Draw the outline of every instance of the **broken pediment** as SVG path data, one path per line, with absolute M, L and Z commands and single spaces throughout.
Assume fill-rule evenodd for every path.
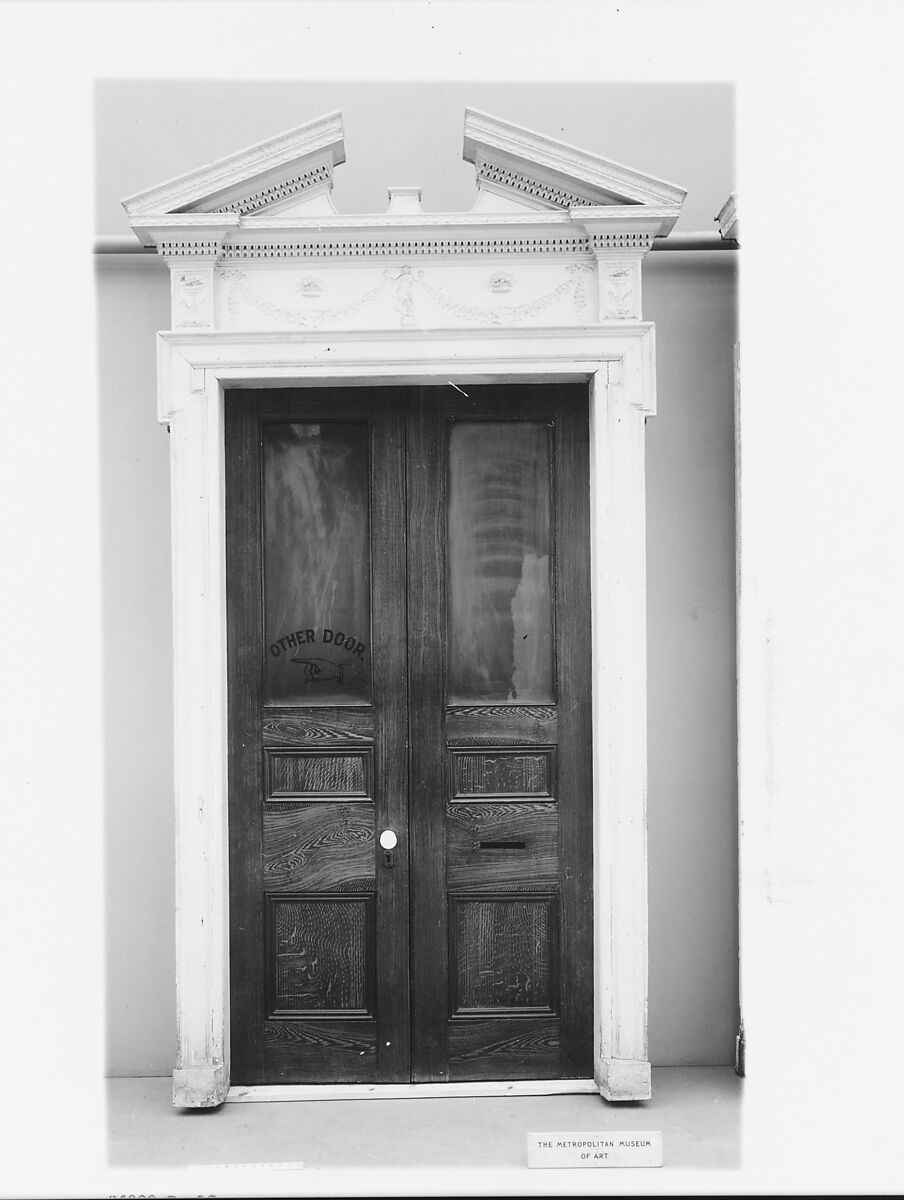
M 331 202 L 332 169 L 346 160 L 342 114 L 336 111 L 126 198 L 122 203 L 141 241 L 152 244 L 148 227 L 161 217 L 165 227 L 175 228 L 183 217 L 186 228 L 201 228 L 204 215 L 210 225 L 233 226 L 255 217 L 294 219 L 341 216 Z M 475 166 L 478 195 L 471 213 L 498 216 L 537 213 L 565 213 L 578 208 L 619 210 L 620 225 L 626 218 L 654 216 L 653 209 L 664 218 L 656 228 L 656 237 L 669 233 L 687 193 L 683 188 L 480 111 L 465 109 L 463 158 Z M 401 206 L 395 197 L 388 212 L 415 216 L 420 205 Z
M 479 195 L 473 211 L 502 211 L 506 205 L 513 209 L 560 210 L 586 206 L 681 206 L 687 190 L 662 180 L 474 109 L 465 109 L 463 158 L 475 165 Z
M 345 160 L 342 116 L 335 112 L 127 198 L 123 203 L 135 233 L 146 246 L 154 246 L 171 269 L 173 327 L 179 329 L 315 329 L 516 325 L 562 325 L 642 319 L 641 262 L 656 238 L 666 237 L 680 216 L 684 189 L 476 110 L 465 110 L 463 157 L 476 168 L 477 201 L 470 212 L 424 213 L 420 186 L 389 186 L 389 207 L 379 214 L 338 214 L 330 198 L 333 168 Z
M 238 219 L 258 213 L 293 215 L 336 214 L 330 199 L 333 168 L 345 161 L 344 135 L 341 112 L 334 112 L 126 198 L 122 203 L 138 234 L 147 245 L 151 242 L 143 227 L 149 218 L 204 214 L 234 214 Z

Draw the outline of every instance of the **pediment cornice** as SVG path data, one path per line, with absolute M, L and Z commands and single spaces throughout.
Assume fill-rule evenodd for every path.
M 167 257 L 177 252 L 172 247 L 183 246 L 181 253 L 190 254 L 190 247 L 218 239 L 221 258 L 320 258 L 333 261 L 366 257 L 509 255 L 592 254 L 604 247 L 647 252 L 654 238 L 670 231 L 681 210 L 673 206 L 578 206 L 568 211 L 446 214 L 386 214 L 352 217 L 341 215 L 307 217 L 243 216 L 236 213 L 202 213 L 151 215 L 132 219 L 131 225 L 144 244 L 155 245 Z
M 350 217 L 337 213 L 330 200 L 333 167 L 345 160 L 342 115 L 337 111 L 126 198 L 123 203 L 135 233 L 144 245 L 155 245 L 168 257 L 195 253 L 208 258 L 215 240 L 226 256 L 353 258 L 368 255 L 510 253 L 597 252 L 602 248 L 648 250 L 653 238 L 667 235 L 678 218 L 686 192 L 680 187 L 473 109 L 465 109 L 464 158 L 477 166 L 478 203 L 470 213 L 428 215 L 415 209 Z
M 121 201 L 137 233 L 150 217 L 233 212 L 242 215 L 269 209 L 312 191 L 328 191 L 331 186 L 333 167 L 345 161 L 344 136 L 341 112 L 334 112 L 128 197 Z
M 509 192 L 514 199 L 546 207 L 570 209 L 579 206 L 623 206 L 634 205 L 680 207 L 686 196 L 686 189 L 469 107 L 465 112 L 463 158 L 475 164 L 479 188 Z

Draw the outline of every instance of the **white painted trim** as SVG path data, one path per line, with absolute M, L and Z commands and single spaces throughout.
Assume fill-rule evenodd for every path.
M 331 266 L 361 257 L 365 246 L 378 256 L 424 254 L 449 259 L 463 253 L 486 256 L 502 254 L 523 258 L 544 251 L 573 255 L 590 254 L 595 239 L 646 235 L 645 251 L 654 238 L 668 235 L 682 211 L 678 205 L 581 205 L 565 211 L 475 211 L 464 213 L 391 212 L 370 216 L 350 216 L 333 212 L 298 215 L 277 212 L 279 204 L 266 211 L 244 215 L 232 212 L 135 213 L 129 223 L 143 245 L 196 241 L 208 229 L 220 233 L 220 251 L 223 258 L 235 257 L 238 249 L 262 257 L 291 258 L 299 243 L 307 247 L 307 257 L 322 258 Z
M 300 126 L 296 127 L 129 196 L 121 201 L 129 217 L 168 213 L 181 208 L 203 204 L 239 187 L 253 190 L 253 182 L 281 167 L 289 174 L 289 168 L 303 169 L 305 163 L 315 159 L 337 165 L 345 161 L 344 136 L 341 112 L 337 111 Z
M 171 524 L 173 547 L 173 631 L 176 839 L 177 1064 L 174 1074 L 174 1099 L 186 1107 L 209 1107 L 221 1103 L 228 1087 L 229 1045 L 228 886 L 225 570 L 225 492 L 223 442 L 223 407 L 216 396 L 197 392 L 198 378 L 185 361 L 173 365 L 173 379 L 186 399 L 170 416 Z
M 594 798 L 594 1054 L 596 1084 L 608 1099 L 642 1099 L 649 1095 L 649 1064 L 646 1060 L 647 978 L 645 767 L 644 418 L 655 410 L 653 326 L 636 320 L 577 327 L 267 333 L 190 330 L 158 334 L 158 415 L 171 431 L 174 596 L 178 1058 L 174 1081 L 174 1103 L 191 1107 L 221 1104 L 229 1091 L 228 855 L 226 776 L 226 691 L 223 403 L 226 386 L 416 383 L 588 379 L 591 384 L 591 445 Z
M 645 1060 L 606 1058 L 600 1062 L 596 1080 L 600 1093 L 604 1099 L 617 1102 L 636 1101 L 643 1101 L 651 1098 L 651 1064 Z
M 732 192 L 725 202 L 715 218 L 721 238 L 738 240 L 739 236 L 739 217 L 736 191 Z
M 646 1085 L 637 1067 L 619 1072 L 616 1060 L 636 1064 L 647 1060 L 646 695 L 644 428 L 646 414 L 655 409 L 655 396 L 645 395 L 646 409 L 610 365 L 605 404 L 595 393 L 604 386 L 598 376 L 594 381 L 591 408 L 591 522 L 593 686 L 594 850 L 605 847 L 605 860 L 594 873 L 595 1020 L 599 1050 L 595 1058 L 597 1084 L 608 1099 L 649 1099 L 650 1073 L 646 1063 Z
M 149 218 L 139 216 L 130 219 L 130 224 L 142 245 L 156 247 L 164 257 L 168 257 L 166 248 L 174 244 L 182 244 L 188 246 L 207 245 L 209 258 L 214 262 L 221 249 L 226 234 L 232 229 L 238 229 L 242 217 L 235 213 L 184 213 L 175 215 L 169 214 L 155 215 Z
M 230 1087 L 225 1103 L 278 1102 L 345 1100 L 427 1099 L 594 1094 L 598 1090 L 594 1079 L 569 1080 L 506 1081 L 424 1084 L 277 1085 Z
M 475 109 L 466 107 L 463 140 L 463 159 L 476 163 L 478 159 L 519 170 L 544 182 L 573 189 L 586 195 L 590 200 L 609 196 L 639 205 L 682 205 L 687 190 L 663 180 Z
M 403 231 L 409 236 L 420 228 L 434 234 L 440 230 L 471 230 L 493 232 L 507 228 L 530 229 L 567 228 L 586 219 L 595 221 L 598 228 L 608 227 L 649 229 L 651 223 L 671 220 L 675 214 L 675 205 L 610 205 L 577 207 L 566 210 L 511 211 L 447 213 L 430 213 L 358 215 L 338 214 L 333 217 L 282 217 L 263 214 L 240 217 L 240 228 L 244 231 L 258 230 L 291 232 L 308 229 L 324 229 L 332 233 L 397 230 Z M 213 214 L 183 214 L 209 218 Z
M 728 244 L 718 233 L 706 231 L 672 233 L 666 238 L 655 238 L 650 248 L 652 252 L 718 253 L 719 257 L 713 261 L 728 263 L 730 259 L 725 258 L 725 253 L 736 254 L 737 248 L 730 238 Z M 121 263 L 121 259 L 142 260 L 162 268 L 166 265 L 157 254 L 138 244 L 132 236 L 121 234 L 98 235 L 94 240 L 93 251 L 96 266 L 134 265 L 129 262 Z

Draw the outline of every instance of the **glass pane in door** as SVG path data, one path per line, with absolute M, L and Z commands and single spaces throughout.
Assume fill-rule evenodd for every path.
M 369 703 L 371 699 L 371 638 L 368 426 L 363 422 L 267 422 L 262 425 L 265 703 L 272 705 Z
M 455 421 L 450 427 L 448 473 L 448 644 L 447 697 L 450 704 L 497 703 L 541 703 L 554 701 L 553 632 L 551 606 L 551 427 L 544 422 L 484 421 Z

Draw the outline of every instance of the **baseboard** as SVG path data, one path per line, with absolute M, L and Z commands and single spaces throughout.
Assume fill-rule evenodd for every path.
M 227 1103 L 312 1101 L 372 1099 L 412 1099 L 593 1094 L 598 1089 L 593 1079 L 575 1080 L 501 1081 L 419 1084 L 350 1084 L 231 1086 L 225 1098 Z

